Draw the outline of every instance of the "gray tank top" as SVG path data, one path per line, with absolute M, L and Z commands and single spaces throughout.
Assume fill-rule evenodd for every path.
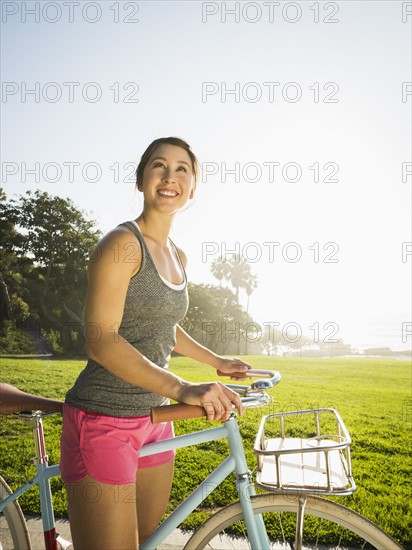
M 181 285 L 173 285 L 162 278 L 158 272 L 142 234 L 135 222 L 126 222 L 120 225 L 126 225 L 137 238 L 141 246 L 142 258 L 140 269 L 130 280 L 127 293 L 122 321 L 119 330 L 119 334 L 151 361 L 160 367 L 166 368 L 176 341 L 176 325 L 185 316 L 188 306 L 187 280 L 185 271 L 174 243 L 169 239 L 173 246 L 183 272 L 184 280 Z M 75 383 L 66 396 L 66 403 L 80 409 L 105 415 L 125 417 L 150 415 L 150 407 L 165 404 L 168 400 L 160 395 L 149 392 L 140 387 L 127 383 L 113 374 L 98 363 L 89 359 L 85 368 L 80 374 Z

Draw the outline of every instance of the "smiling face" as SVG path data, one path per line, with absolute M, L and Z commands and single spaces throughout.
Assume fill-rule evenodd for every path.
M 194 189 L 194 180 L 192 166 L 190 157 L 186 150 L 178 146 L 167 144 L 161 144 L 154 150 L 147 163 L 144 169 L 142 182 L 139 186 L 139 190 L 143 191 L 146 206 L 151 206 L 162 211 L 173 212 L 179 210 L 186 205 L 187 201 L 193 197 Z

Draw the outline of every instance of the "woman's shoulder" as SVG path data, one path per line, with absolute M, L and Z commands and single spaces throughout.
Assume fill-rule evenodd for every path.
M 126 242 L 140 243 L 135 233 L 132 229 L 130 225 L 125 225 L 128 223 L 126 222 L 115 227 L 105 234 L 102 238 L 99 244 L 106 246 L 117 242 L 123 245 Z
M 121 224 L 107 232 L 98 243 L 91 256 L 90 263 L 94 263 L 95 261 L 100 259 L 105 260 L 110 263 L 140 263 L 142 254 L 140 242 L 137 237 L 127 225 Z M 132 256 L 133 261 L 130 260 Z

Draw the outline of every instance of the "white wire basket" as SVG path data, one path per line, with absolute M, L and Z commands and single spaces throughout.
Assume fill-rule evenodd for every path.
M 257 456 L 257 467 L 256 482 L 261 488 L 274 492 L 344 495 L 352 494 L 357 488 L 352 476 L 350 453 L 351 438 L 338 412 L 330 408 L 287 412 L 267 415 L 262 419 L 256 439 L 254 450 Z

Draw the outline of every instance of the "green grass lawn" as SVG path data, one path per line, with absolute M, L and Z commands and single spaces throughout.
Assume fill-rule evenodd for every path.
M 358 489 L 352 497 L 336 499 L 375 522 L 408 548 L 412 548 L 411 480 L 411 463 L 410 453 L 412 418 L 410 362 L 390 359 L 327 359 L 246 357 L 255 368 L 277 369 L 282 375 L 282 382 L 271 391 L 274 401 L 267 407 L 257 410 L 247 410 L 240 423 L 250 469 L 254 469 L 256 465 L 253 445 L 260 418 L 267 413 L 316 407 L 333 407 L 339 411 L 353 439 L 352 450 L 353 472 Z M 84 365 L 85 361 L 14 359 L 1 359 L 1 381 L 13 384 L 26 391 L 62 399 Z M 31 430 L 20 421 L 3 416 L 0 420 L 0 468 L 3 476 L 14 489 L 36 471 L 29 461 L 33 454 Z M 212 469 L 227 451 L 227 445 L 223 440 L 177 451 L 175 480 L 170 501 L 170 510 L 188 494 Z M 236 499 L 232 481 L 229 477 L 185 523 L 184 527 L 193 528 L 205 519 L 210 512 Z M 216 380 L 214 369 L 179 356 L 171 360 L 171 371 L 191 381 Z M 59 461 L 60 416 L 45 420 L 45 431 L 50 464 Z M 60 479 L 52 479 L 56 517 L 66 515 L 65 493 Z M 175 423 L 176 434 L 202 429 L 215 424 L 209 424 L 203 419 Z M 23 509 L 28 513 L 39 513 L 36 491 L 31 490 L 20 499 Z

